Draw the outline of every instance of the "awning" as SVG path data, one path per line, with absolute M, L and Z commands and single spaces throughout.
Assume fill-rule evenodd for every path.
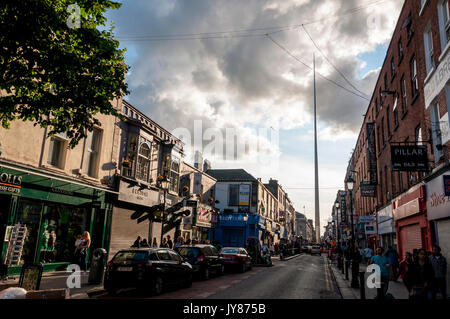
M 38 176 L 44 177 L 49 179 L 54 180 L 65 182 L 85 187 L 94 189 L 111 193 L 115 194 L 119 194 L 119 192 L 113 191 L 105 188 L 97 187 L 92 185 L 79 182 L 73 180 L 72 178 L 68 177 L 66 179 L 50 175 L 51 174 L 39 173 L 28 169 L 24 169 L 13 166 L 7 165 L 0 163 L 0 167 L 4 167 L 5 168 L 22 172 L 29 174 L 32 174 Z

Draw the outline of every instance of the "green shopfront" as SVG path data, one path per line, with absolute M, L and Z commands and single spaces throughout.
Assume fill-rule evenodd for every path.
M 111 219 L 113 194 L 108 190 L 97 187 L 72 179 L 54 175 L 44 172 L 0 162 L 0 238 L 2 242 L 0 249 L 1 263 L 8 265 L 8 274 L 19 274 L 23 263 L 41 263 L 44 267 L 44 271 L 65 270 L 69 264 L 74 263 L 75 241 L 77 236 L 88 230 L 91 235 L 91 242 L 90 255 L 94 249 L 109 246 L 109 231 Z M 25 231 L 23 238 L 19 236 L 17 241 L 14 232 L 20 228 Z

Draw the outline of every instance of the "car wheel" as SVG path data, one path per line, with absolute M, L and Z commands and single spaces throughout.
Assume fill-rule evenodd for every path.
M 205 280 L 209 280 L 210 276 L 210 272 L 208 268 L 209 267 L 205 267 L 203 274 L 203 279 Z
M 153 290 L 153 293 L 156 295 L 160 295 L 163 291 L 163 281 L 161 277 L 159 276 L 158 275 L 155 279 Z
M 242 263 L 241 269 L 240 269 L 242 273 L 246 272 L 247 268 L 245 263 Z

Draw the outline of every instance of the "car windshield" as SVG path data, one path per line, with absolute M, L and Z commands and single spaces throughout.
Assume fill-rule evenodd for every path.
M 179 247 L 175 250 L 183 257 L 194 257 L 194 258 L 198 257 L 199 253 L 199 249 L 194 247 Z
M 119 251 L 113 259 L 114 264 L 115 263 L 137 263 L 147 261 L 148 253 L 147 251 Z
M 227 249 L 223 249 L 222 248 L 221 253 L 227 254 L 225 253 L 236 254 L 238 253 L 238 249 L 232 248 L 225 248 Z
M 320 249 L 320 247 L 318 246 L 313 246 L 313 249 Z

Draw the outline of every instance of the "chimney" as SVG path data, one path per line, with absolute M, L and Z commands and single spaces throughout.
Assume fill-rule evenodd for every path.
M 211 167 L 211 162 L 209 160 L 205 159 L 204 162 L 203 167 L 203 171 L 205 172 L 211 169 L 212 165 Z
M 194 157 L 194 167 L 200 170 L 202 170 L 202 166 L 203 160 L 202 153 L 198 151 L 196 151 Z

